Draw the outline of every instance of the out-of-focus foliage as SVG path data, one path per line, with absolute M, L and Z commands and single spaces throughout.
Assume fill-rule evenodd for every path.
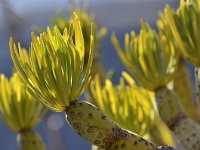
M 186 2 L 183 0 L 181 0 L 179 10 L 178 8 L 176 12 L 172 10 L 173 9 L 169 6 L 166 7 L 164 12 L 162 15 L 161 21 L 164 20 L 167 27 L 166 29 L 160 23 L 160 28 L 164 28 L 167 32 L 165 32 L 165 36 L 169 39 L 175 39 L 175 41 L 174 45 L 177 45 L 180 50 L 186 59 L 190 61 L 193 65 L 199 66 L 200 64 L 200 58 L 199 60 L 200 54 L 200 50 L 199 45 L 200 41 L 199 38 L 200 32 L 199 28 L 200 24 L 200 10 L 199 1 L 193 0 Z M 171 32 L 173 36 L 166 34 L 167 33 L 168 33 Z
M 92 97 L 97 105 L 101 110 L 122 127 L 129 130 L 141 135 L 142 135 L 146 134 L 155 122 L 155 118 L 156 112 L 153 103 L 153 98 L 154 94 L 136 85 L 135 81 L 125 72 L 123 72 L 123 74 L 124 78 L 121 78 L 120 81 L 119 85 L 113 85 L 111 81 L 107 79 L 104 86 L 101 85 L 100 80 L 98 75 L 96 75 L 95 79 L 91 82 L 90 87 L 92 95 Z M 125 79 L 128 83 L 128 85 L 126 85 Z
M 93 25 L 93 33 L 95 44 L 96 46 L 105 36 L 107 31 L 105 27 L 99 28 L 96 21 L 95 17 L 90 14 L 86 10 L 82 9 L 72 8 L 70 12 L 69 18 L 67 18 L 60 14 L 57 14 L 57 16 L 51 20 L 51 24 L 54 26 L 57 25 L 61 33 L 63 32 L 65 28 L 70 26 L 71 22 L 73 19 L 73 13 L 75 12 L 78 17 L 80 21 L 83 35 L 85 44 L 85 49 L 89 50 L 90 40 L 90 30 L 91 22 Z
M 111 38 L 112 42 L 115 47 L 117 51 L 119 56 L 126 67 L 130 72 L 139 82 L 142 86 L 150 90 L 156 90 L 156 89 L 166 85 L 170 81 L 171 81 L 175 72 L 177 64 L 177 56 L 175 52 L 175 48 L 173 44 L 164 36 L 157 34 L 155 30 L 151 29 L 151 27 L 146 23 L 142 21 L 141 26 L 141 30 L 138 36 L 133 30 L 129 35 L 128 32 L 125 36 L 125 50 L 124 53 L 118 42 L 114 34 Z
M 14 73 L 12 77 L 8 79 L 2 74 L 0 77 L 0 120 L 2 120 L 8 127 L 17 132 L 32 128 L 34 126 L 38 123 L 46 111 L 46 110 L 42 104 L 36 101 L 36 99 L 32 96 L 31 96 L 27 90 L 27 86 L 21 79 L 17 73 Z
M 185 143 L 185 139 L 190 138 L 192 132 L 200 130 L 198 125 L 187 117 L 176 95 L 165 87 L 173 78 L 177 70 L 178 58 L 183 56 L 194 64 L 200 66 L 200 53 L 198 45 L 199 41 L 198 37 L 200 33 L 198 29 L 200 25 L 200 2 L 197 0 L 180 1 L 180 8 L 175 12 L 168 5 L 164 13 L 160 15 L 160 20 L 157 22 L 160 30 L 159 34 L 146 23 L 142 20 L 140 33 L 137 36 L 134 31 L 125 35 L 125 47 L 123 51 L 114 33 L 111 39 L 123 63 L 138 82 L 143 88 L 137 85 L 136 83 L 127 73 L 123 72 L 123 78 L 120 79 L 119 85 L 113 85 L 110 80 L 106 80 L 103 86 L 98 75 L 91 83 L 90 86 L 91 97 L 103 112 L 122 127 L 143 136 L 153 128 L 159 132 L 154 132 L 158 137 L 173 140 L 171 134 L 166 135 L 159 131 L 155 124 L 161 122 L 155 109 L 153 100 L 154 94 L 146 89 L 156 91 L 157 96 L 156 99 L 160 115 L 165 122 L 176 135 L 185 147 L 191 147 L 192 142 Z M 165 146 L 157 148 L 138 136 L 130 136 L 126 134 L 122 137 L 123 131 L 119 126 L 119 131 L 114 131 L 116 125 L 99 112 L 99 109 L 88 103 L 76 102 L 87 86 L 90 81 L 91 68 L 94 55 L 98 56 L 100 43 L 106 34 L 106 29 L 102 28 L 99 30 L 94 17 L 87 12 L 83 10 L 73 8 L 69 18 L 66 18 L 60 15 L 50 21 L 54 27 L 49 27 L 46 32 L 41 33 L 39 37 L 32 33 L 32 41 L 29 53 L 19 45 L 17 47 L 11 37 L 10 43 L 11 55 L 15 66 L 21 77 L 27 83 L 28 91 L 50 109 L 58 112 L 65 111 L 69 122 L 76 132 L 93 144 L 107 146 L 111 149 L 119 144 L 131 147 L 138 148 L 166 149 L 170 147 Z M 18 88 L 20 84 L 14 85 L 11 79 L 13 90 L 7 90 L 9 83 L 4 76 L 1 76 L 2 85 L 0 84 L 2 99 L 9 99 L 12 109 L 8 109 L 7 101 L 0 101 L 2 104 L 0 107 L 2 120 L 16 131 L 29 127 L 24 125 L 23 117 L 27 118 L 32 115 L 27 113 L 25 101 L 22 106 L 18 106 L 21 95 Z M 199 144 L 199 133 L 192 137 L 194 142 Z M 16 99 L 17 104 L 13 103 L 12 99 L 6 96 L 7 93 Z M 13 120 L 18 122 L 15 124 L 6 120 L 6 115 Z M 40 119 L 36 119 L 29 125 L 30 127 Z M 31 110 L 36 106 L 36 102 L 30 106 Z M 183 128 L 186 129 L 186 134 L 180 132 Z M 137 139 L 138 144 L 132 145 L 134 140 Z M 41 106 L 38 111 L 45 112 Z M 10 91 L 16 91 L 16 94 L 10 94 Z M 14 107 L 20 107 L 22 112 Z M 93 29 L 90 28 L 93 21 Z M 165 129 L 166 133 L 172 133 Z M 73 17 L 72 12 L 76 12 Z M 14 115 L 10 112 L 14 110 Z M 37 115 L 41 117 L 43 113 Z M 183 93 L 186 92 L 184 87 Z M 15 83 L 19 83 L 16 79 Z M 187 123 L 179 123 L 183 121 Z M 66 111 L 71 109 L 73 111 Z M 78 115 L 77 119 L 75 115 Z
M 52 28 L 56 25 L 62 34 L 65 28 L 70 28 L 72 20 L 73 20 L 73 13 L 75 12 L 80 21 L 84 40 L 85 52 L 85 63 L 87 63 L 87 60 L 89 56 L 90 46 L 90 27 L 92 23 L 93 25 L 93 29 L 94 43 L 95 55 L 95 59 L 96 57 L 98 58 L 100 54 L 101 44 L 100 44 L 102 40 L 103 40 L 107 33 L 107 29 L 104 27 L 100 28 L 98 25 L 94 15 L 92 15 L 86 10 L 80 8 L 72 7 L 71 9 L 70 7 L 69 17 L 66 17 L 59 13 L 52 19 L 50 20 Z M 40 29 L 36 29 L 40 32 L 43 30 L 39 28 Z M 72 32 L 73 40 L 74 38 L 74 33 Z

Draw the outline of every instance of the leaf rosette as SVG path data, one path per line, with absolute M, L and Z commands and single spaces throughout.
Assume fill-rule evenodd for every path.
M 141 23 L 141 29 L 138 35 L 133 31 L 129 34 L 127 33 L 125 36 L 125 50 L 123 51 L 114 33 L 111 38 L 113 44 L 121 60 L 128 70 L 139 83 L 144 87 L 150 90 L 155 90 L 164 86 L 170 81 L 171 81 L 175 72 L 177 65 L 177 56 L 175 52 L 175 48 L 171 41 L 167 40 L 166 36 L 159 34 L 154 30 L 146 23 L 143 20 Z
M 99 76 L 97 75 L 90 85 L 92 96 L 96 103 L 102 111 L 106 114 L 114 121 L 122 127 L 138 134 L 143 135 L 147 133 L 154 124 L 155 123 L 156 111 L 153 103 L 153 99 L 154 95 L 153 92 L 148 91 L 145 89 L 136 85 L 135 81 L 125 72 L 121 73 L 123 74 L 124 78 L 121 78 L 120 81 L 119 85 L 113 85 L 111 81 L 108 78 L 105 82 L 105 85 L 102 87 Z M 127 84 L 126 82 L 128 82 L 128 86 Z
M 72 7 L 70 10 L 70 16 L 66 18 L 60 14 L 57 14 L 57 16 L 51 20 L 51 24 L 54 26 L 56 25 L 62 34 L 66 27 L 69 27 L 74 17 L 73 18 L 73 13 L 75 12 L 81 24 L 81 27 L 84 40 L 85 52 L 85 59 L 87 60 L 89 55 L 90 47 L 90 32 L 91 22 L 93 25 L 93 31 L 94 41 L 94 45 L 95 55 L 94 53 L 95 58 L 99 58 L 100 54 L 101 44 L 100 44 L 103 39 L 106 35 L 107 34 L 107 30 L 105 27 L 99 28 L 99 27 L 96 20 L 94 15 L 91 14 L 86 10 L 80 8 Z M 73 36 L 75 36 L 74 34 Z
M 84 68 L 84 64 L 85 60 L 84 57 L 85 53 L 84 40 L 82 32 L 80 23 L 78 18 L 75 14 L 70 26 L 63 31 L 62 35 L 59 30 L 55 25 L 53 32 L 50 28 L 47 28 L 47 32 L 44 32 L 37 37 L 33 32 L 32 35 L 32 41 L 31 46 L 29 50 L 29 54 L 21 48 L 20 44 L 18 44 L 18 47 L 15 45 L 12 38 L 10 40 L 10 46 L 11 56 L 13 60 L 15 66 L 20 75 L 27 84 L 32 95 L 33 95 L 50 109 L 57 112 L 65 111 L 69 107 L 71 102 L 77 101 L 78 97 L 82 94 L 87 85 L 90 80 L 90 72 L 93 58 L 94 54 L 93 45 L 93 37 L 91 31 L 90 42 L 90 48 L 88 58 L 85 69 Z
M 183 0 L 181 0 L 179 9 L 175 12 L 170 6 L 166 6 L 161 18 L 161 22 L 165 22 L 166 26 L 167 26 L 168 32 L 171 32 L 174 40 L 174 44 L 177 45 L 181 52 L 188 61 L 189 61 L 196 66 L 200 66 L 200 58 L 199 60 L 200 55 L 199 38 L 200 32 L 199 28 L 200 24 L 200 2 L 197 0 L 191 0 L 187 2 Z M 172 36 L 169 37 L 166 33 L 165 35 L 169 40 Z M 163 26 L 159 27 L 162 28 Z
M 44 114 L 45 114 L 46 110 L 42 104 L 35 100 L 35 98 L 29 94 L 27 90 L 27 86 L 21 79 L 17 73 L 14 73 L 12 77 L 8 79 L 2 74 L 0 77 L 0 118 L 8 127 L 17 132 L 30 129 L 38 123 Z

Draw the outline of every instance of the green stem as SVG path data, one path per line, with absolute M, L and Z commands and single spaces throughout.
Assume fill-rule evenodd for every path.
M 87 102 L 83 101 L 78 101 L 74 103 L 66 110 L 66 118 L 69 123 L 76 132 L 92 144 L 101 147 L 99 148 L 104 148 L 107 150 L 116 150 L 114 149 L 123 150 L 153 150 L 157 150 L 156 146 L 150 142 L 144 139 L 140 136 L 134 133 L 132 133 L 119 127 L 119 126 L 109 119 L 95 106 Z
M 194 121 L 187 117 L 186 113 L 178 97 L 175 92 L 164 87 L 165 88 L 158 89 L 155 96 L 158 107 L 158 109 L 160 116 L 162 119 L 174 133 L 176 136 L 178 138 L 185 149 L 186 150 L 199 150 L 200 146 L 200 126 Z
M 27 129 L 29 130 L 24 130 L 19 133 L 18 132 L 17 140 L 19 147 L 20 150 L 46 150 L 46 148 L 44 144 L 42 139 L 39 134 L 31 129 Z
M 174 148 L 170 146 L 160 146 L 160 148 L 159 146 L 157 150 L 174 150 Z
M 175 149 L 169 146 L 161 146 L 156 149 L 157 150 L 175 150 Z M 105 150 L 105 149 L 98 147 L 93 145 L 91 150 Z M 115 150 L 116 150 L 116 149 L 115 148 Z M 118 150 L 118 149 L 117 148 L 117 150 Z M 142 149 L 141 148 L 141 150 L 142 150 Z
M 200 117 L 198 113 L 197 105 L 195 103 L 192 91 L 192 87 L 190 81 L 190 76 L 188 68 L 183 59 L 180 58 L 180 59 L 177 71 L 175 74 L 173 82 L 173 89 L 177 94 L 180 98 L 182 105 L 183 103 L 184 108 L 187 113 L 188 116 L 194 120 L 200 123 Z

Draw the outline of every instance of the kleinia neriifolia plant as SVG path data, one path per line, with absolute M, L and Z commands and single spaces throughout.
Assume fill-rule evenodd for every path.
M 155 124 L 157 113 L 154 106 L 153 100 L 153 96 L 154 96 L 153 92 L 148 91 L 145 89 L 136 85 L 135 81 L 132 78 L 128 73 L 124 72 L 122 73 L 123 77 L 120 81 L 119 85 L 113 85 L 111 81 L 112 80 L 107 79 L 104 86 L 101 84 L 99 75 L 96 75 L 93 81 L 91 82 L 90 87 L 93 99 L 102 112 L 108 115 L 109 119 L 110 118 L 117 123 L 123 128 L 131 131 L 143 136 L 147 133 L 148 133 L 152 126 Z M 128 82 L 128 86 L 127 84 L 126 82 Z
M 175 134 L 182 144 L 186 150 L 198 150 L 200 146 L 200 126 L 196 122 L 192 120 L 187 116 L 178 96 L 177 96 L 175 92 L 167 88 L 167 84 L 172 80 L 177 68 L 178 61 L 177 56 L 175 52 L 175 47 L 171 40 L 167 40 L 167 37 L 162 34 L 159 34 L 154 30 L 146 23 L 142 22 L 141 25 L 142 25 L 140 33 L 137 35 L 133 32 L 125 35 L 125 51 L 122 50 L 114 34 L 111 38 L 112 42 L 116 49 L 122 61 L 127 68 L 142 86 L 149 90 L 155 91 L 155 98 L 160 116 L 162 119 Z
M 29 88 L 30 93 L 50 109 L 57 112 L 65 112 L 67 120 L 75 131 L 92 144 L 106 149 L 113 150 L 117 148 L 119 149 L 134 150 L 142 149 L 157 150 L 158 147 L 144 139 L 140 136 L 123 129 L 109 119 L 95 106 L 85 101 L 78 100 L 80 96 L 84 91 L 91 78 L 90 74 L 94 52 L 94 41 L 92 32 L 91 30 L 89 55 L 87 61 L 85 59 L 85 49 L 83 36 L 80 23 L 78 18 L 75 14 L 69 29 L 66 28 L 62 35 L 59 30 L 55 25 L 54 30 L 49 29 L 48 27 L 47 32 L 41 33 L 38 37 L 32 32 L 32 42 L 29 50 L 29 54 L 21 48 L 20 44 L 16 46 L 12 38 L 10 40 L 10 45 L 11 57 L 18 72 Z M 84 64 L 87 64 L 84 70 Z
M 93 28 L 94 44 L 94 49 L 95 53 L 94 58 L 94 62 L 98 57 L 99 59 L 100 48 L 100 44 L 103 38 L 106 36 L 107 30 L 105 27 L 99 28 L 96 20 L 94 16 L 87 11 L 89 10 L 79 9 L 81 8 L 77 9 L 76 7 L 72 7 L 69 12 L 70 16 L 66 18 L 60 14 L 59 14 L 54 18 L 51 20 L 51 24 L 54 26 L 56 25 L 60 31 L 62 33 L 63 33 L 65 28 L 70 26 L 71 22 L 74 18 L 73 17 L 73 13 L 75 12 L 81 24 L 81 27 L 84 41 L 85 53 L 85 57 L 84 55 L 86 62 L 84 63 L 87 63 L 88 55 L 89 57 L 90 45 L 90 29 L 91 23 L 93 24 Z
M 100 109 L 103 113 L 107 114 L 109 118 L 110 118 L 118 124 L 125 129 L 129 130 L 140 135 L 145 136 L 146 139 L 149 136 L 146 136 L 149 131 L 156 122 L 157 118 L 156 116 L 158 116 L 156 113 L 153 102 L 153 92 L 150 92 L 145 89 L 140 87 L 136 85 L 135 81 L 125 72 L 122 73 L 122 74 L 124 78 L 121 78 L 120 81 L 119 85 L 113 85 L 111 81 L 112 80 L 106 79 L 105 84 L 106 85 L 102 86 L 99 75 L 96 75 L 94 79 L 90 84 L 91 97 L 95 102 L 95 103 Z M 128 86 L 127 84 L 126 82 L 128 82 Z M 101 150 L 101 148 L 97 149 Z M 94 146 L 93 149 L 95 149 Z
M 195 78 L 196 88 L 197 94 L 196 94 L 199 110 L 199 114 L 200 112 L 200 58 L 200 43 L 199 39 L 200 29 L 199 30 L 200 22 L 200 4 L 198 0 L 190 0 L 186 2 L 183 0 L 181 0 L 180 5 L 180 6 L 175 13 L 168 5 L 165 9 L 163 16 L 163 20 L 165 20 L 168 26 L 169 30 L 169 33 L 171 30 L 172 34 L 172 38 L 176 39 L 174 45 L 176 44 L 178 48 L 186 60 L 187 60 L 192 63 L 195 67 Z M 165 35 L 169 38 L 167 34 Z
M 89 91 L 94 104 L 99 107 L 101 111 L 108 115 L 108 117 L 117 123 L 122 127 L 136 133 L 146 137 L 151 140 L 155 141 L 157 144 L 161 144 L 166 143 L 171 145 L 175 145 L 173 136 L 169 130 L 166 126 L 161 120 L 158 114 L 155 112 L 153 104 L 153 96 L 154 98 L 153 92 L 148 91 L 143 88 L 138 86 L 134 81 L 127 73 L 123 72 L 122 74 L 129 84 L 129 86 L 124 86 L 125 82 L 124 79 L 120 79 L 120 85 L 114 87 L 111 80 L 106 79 L 104 87 L 101 81 L 101 79 L 99 75 L 95 77 L 95 79 L 91 82 Z
M 194 100 L 194 98 L 192 86 L 191 82 L 189 69 L 187 64 L 182 53 L 181 52 L 178 47 L 177 44 L 175 37 L 173 36 L 173 32 L 170 27 L 171 22 L 168 21 L 168 19 L 166 19 L 166 11 L 163 13 L 161 13 L 159 18 L 157 22 L 157 24 L 161 33 L 167 37 L 167 40 L 171 40 L 174 45 L 176 50 L 175 52 L 177 53 L 179 61 L 176 73 L 175 74 L 173 81 L 170 85 L 171 87 L 177 94 L 180 98 L 181 102 L 183 105 L 186 111 L 188 116 L 197 121 L 200 122 L 200 117 L 198 113 L 197 101 Z
M 17 73 L 14 73 L 10 79 L 7 79 L 2 73 L 0 76 L 0 120 L 4 122 L 10 129 L 18 133 L 17 140 L 19 146 L 19 150 L 44 150 L 46 149 L 44 144 L 39 134 L 33 130 L 33 128 L 40 120 L 45 113 L 46 111 L 45 107 L 42 104 L 35 100 L 35 98 L 29 94 L 27 90 L 27 86 L 21 79 Z

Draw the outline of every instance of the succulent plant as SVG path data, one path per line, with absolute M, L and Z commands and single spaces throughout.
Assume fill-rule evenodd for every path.
M 177 46 L 184 56 L 184 57 L 195 65 L 197 66 L 200 64 L 199 57 L 198 37 L 199 33 L 198 29 L 199 19 L 199 7 L 192 2 L 193 3 L 186 2 L 183 0 L 181 0 L 179 9 L 175 12 L 169 7 L 171 6 L 166 6 L 163 16 L 166 22 L 167 22 L 168 28 L 170 28 L 172 32 L 172 38 L 176 39 Z
M 112 42 L 116 49 L 118 54 L 122 61 L 125 66 L 135 78 L 136 78 L 140 85 L 152 91 L 156 89 L 164 86 L 171 81 L 175 72 L 177 65 L 177 55 L 176 57 L 174 46 L 167 41 L 166 37 L 159 37 L 156 32 L 157 31 L 152 30 L 150 26 L 142 20 L 140 34 L 137 36 L 133 30 L 129 35 L 128 32 L 125 36 L 125 51 L 123 52 L 117 40 L 115 35 L 113 34 L 111 38 Z
M 177 60 L 177 56 L 175 52 L 176 47 L 171 40 L 167 40 L 167 37 L 161 34 L 158 35 L 154 30 L 149 27 L 149 25 L 142 22 L 142 27 L 140 32 L 137 37 L 134 32 L 131 32 L 131 42 L 127 33 L 125 39 L 125 52 L 123 52 L 114 34 L 111 39 L 122 61 L 127 68 L 138 81 L 141 85 L 149 90 L 155 91 L 155 98 L 160 116 L 162 119 L 175 134 L 179 139 L 183 146 L 187 149 L 198 149 L 200 141 L 200 126 L 194 121 L 187 117 L 186 113 L 179 99 L 174 91 L 168 89 L 167 84 L 172 80 L 175 73 L 178 61 Z M 182 126 L 184 123 L 184 136 L 177 131 L 183 130 Z M 191 142 L 187 142 L 186 138 L 187 139 L 192 139 L 195 143 Z M 191 135 L 196 132 L 195 136 Z
M 184 108 L 186 111 L 188 116 L 199 123 L 200 123 L 200 117 L 198 113 L 198 109 L 197 104 L 198 103 L 194 98 L 194 96 L 192 84 L 190 81 L 191 81 L 191 76 L 188 68 L 186 62 L 181 62 L 180 64 L 179 62 L 178 68 L 173 80 L 172 84 L 172 88 L 177 94 L 180 98 L 182 105 L 183 103 Z
M 95 102 L 102 112 L 106 114 L 106 115 L 125 129 L 129 130 L 143 136 L 144 135 L 146 134 L 155 123 L 156 110 L 155 110 L 153 102 L 153 93 L 148 91 L 147 90 L 136 85 L 135 81 L 125 72 L 121 73 L 123 74 L 124 78 L 121 78 L 120 81 L 119 85 L 115 85 L 115 87 L 112 83 L 111 80 L 107 79 L 103 88 L 98 75 L 97 74 L 92 82 L 91 81 L 90 87 L 92 94 L 91 98 L 92 97 Z M 126 85 L 125 81 L 126 80 L 130 84 Z
M 50 109 L 57 112 L 65 111 L 67 107 L 69 107 L 71 102 L 77 101 L 78 97 L 82 94 L 86 86 L 90 79 L 90 70 L 92 63 L 94 51 L 93 50 L 93 36 L 91 36 L 91 47 L 88 62 L 86 67 L 86 71 L 83 73 L 84 56 L 85 54 L 84 42 L 80 25 L 78 18 L 75 18 L 73 24 L 74 31 L 75 37 L 75 44 L 70 36 L 71 30 L 66 29 L 62 36 L 59 30 L 55 25 L 54 32 L 52 32 L 48 27 L 47 32 L 42 33 L 39 38 L 32 32 L 32 42 L 30 50 L 30 55 L 25 51 L 21 47 L 19 43 L 18 50 L 11 37 L 10 43 L 11 55 L 16 68 L 20 75 L 23 79 L 29 85 L 31 93 L 36 97 Z
M 192 118 L 194 120 L 198 122 L 200 121 L 200 118 L 198 112 L 197 101 L 195 100 L 194 99 L 193 91 L 190 77 L 191 76 L 183 54 L 178 46 L 177 42 L 176 41 L 175 36 L 173 36 L 173 32 L 170 26 L 171 22 L 170 23 L 168 19 L 166 19 L 167 15 L 167 11 L 163 12 L 165 13 L 160 13 L 160 17 L 157 22 L 159 29 L 161 33 L 162 34 L 166 36 L 168 40 L 172 41 L 172 42 L 176 48 L 176 51 L 174 51 L 178 54 L 179 58 L 178 68 L 175 74 L 173 81 L 172 88 L 177 94 L 180 98 L 183 105 L 186 111 L 188 116 Z
M 23 131 L 19 134 L 18 133 L 17 140 L 17 141 L 19 145 L 19 149 L 22 150 L 46 150 L 46 148 L 44 144 L 42 139 L 39 134 L 31 129 Z
M 12 77 L 8 79 L 2 74 L 0 77 L 0 120 L 4 122 L 10 129 L 16 132 L 18 132 L 18 136 L 17 139 L 20 150 L 25 150 L 29 149 L 30 150 L 35 149 L 40 150 L 44 150 L 46 149 L 44 144 L 41 138 L 38 133 L 37 133 L 32 129 L 40 120 L 46 111 L 46 110 L 43 105 L 38 102 L 28 93 L 26 84 L 22 81 L 17 73 L 14 73 Z
M 161 146 L 156 149 L 157 150 L 173 150 L 175 149 L 169 146 Z M 106 150 L 95 146 L 92 146 L 92 150 Z M 120 150 L 122 149 L 117 148 Z
M 94 16 L 93 16 L 86 10 L 78 8 L 80 9 L 75 8 L 77 7 L 72 7 L 70 10 L 70 17 L 67 18 L 59 14 L 54 18 L 51 20 L 51 24 L 54 26 L 56 25 L 62 34 L 65 28 L 70 26 L 71 22 L 73 19 L 73 13 L 77 13 L 76 14 L 80 21 L 81 25 L 82 32 L 84 41 L 86 62 L 87 62 L 87 60 L 90 48 L 90 27 L 92 22 L 93 24 L 93 28 L 94 44 L 95 54 L 95 58 L 99 58 L 100 48 L 100 43 L 107 33 L 107 29 L 105 27 L 99 28 Z
M 93 145 L 93 149 L 98 150 L 142 150 L 146 149 L 151 150 L 175 150 L 170 146 L 158 146 L 140 136 L 148 132 L 152 135 L 156 135 L 156 139 L 161 139 L 167 135 L 160 132 L 163 121 L 179 140 L 185 150 L 199 150 L 200 146 L 200 125 L 193 120 L 200 121 L 197 110 L 200 114 L 200 57 L 199 38 L 200 32 L 199 28 L 200 24 L 200 0 L 181 0 L 179 8 L 174 12 L 170 6 L 166 6 L 164 12 L 160 14 L 158 22 L 159 33 L 154 30 L 145 22 L 141 20 L 141 29 L 138 35 L 134 31 L 126 34 L 124 39 L 125 47 L 123 51 L 115 35 L 112 35 L 111 40 L 120 58 L 134 79 L 124 72 L 119 85 L 113 85 L 111 80 L 105 80 L 105 74 L 99 56 L 100 42 L 107 32 L 105 28 L 98 29 L 95 19 L 85 10 L 72 8 L 70 17 L 66 18 L 60 15 L 55 18 L 51 23 L 57 26 L 50 27 L 38 36 L 32 32 L 32 41 L 29 51 L 21 47 L 20 43 L 16 46 L 12 37 L 10 40 L 10 48 L 11 56 L 18 74 L 14 74 L 10 81 L 2 74 L 0 78 L 0 119 L 13 130 L 20 133 L 17 138 L 21 150 L 43 150 L 45 147 L 39 135 L 32 128 L 46 112 L 43 105 L 55 112 L 64 112 L 68 122 L 75 131 Z M 194 103 L 188 76 L 188 71 L 184 62 L 184 58 L 195 66 L 195 79 L 197 94 L 197 108 Z M 86 101 L 81 100 L 80 97 L 85 90 L 89 93 L 90 99 L 96 106 Z M 92 76 L 97 73 L 101 74 L 91 82 Z M 173 89 L 169 88 L 169 83 L 173 83 Z M 171 132 L 166 130 L 172 139 Z M 156 102 L 157 108 L 153 107 Z M 158 109 L 159 116 L 156 114 Z M 94 22 L 92 26 L 90 22 Z
M 73 13 L 77 13 L 76 14 L 79 19 L 81 25 L 82 33 L 84 41 L 85 52 L 84 59 L 84 70 L 87 63 L 89 55 L 90 47 L 90 29 L 91 23 L 93 24 L 93 28 L 94 44 L 94 55 L 93 64 L 91 70 L 91 76 L 94 76 L 97 72 L 100 76 L 102 84 L 105 79 L 106 73 L 104 69 L 104 67 L 101 61 L 100 55 L 101 51 L 101 43 L 107 33 L 107 29 L 104 27 L 100 28 L 97 23 L 95 16 L 93 15 L 87 10 L 83 8 L 79 8 L 76 6 L 71 6 L 69 10 L 69 17 L 66 17 L 59 13 L 52 19 L 51 20 L 51 30 L 55 25 L 60 31 L 62 35 L 63 33 L 65 28 L 69 28 L 74 17 Z M 73 40 L 75 39 L 74 36 L 75 36 L 73 31 L 71 34 Z M 90 93 L 90 90 L 88 88 L 86 89 L 87 93 Z M 88 97 L 91 95 L 87 94 Z
M 176 42 L 177 47 L 179 48 L 185 59 L 186 59 L 192 63 L 195 67 L 195 80 L 196 84 L 197 98 L 199 110 L 200 112 L 200 93 L 200 86 L 199 67 L 200 63 L 199 56 L 200 52 L 199 45 L 199 37 L 200 29 L 199 31 L 200 19 L 199 17 L 200 13 L 200 4 L 198 0 L 190 0 L 186 2 L 183 0 L 181 0 L 179 10 L 178 8 L 176 12 L 172 10 L 169 5 L 166 7 L 163 15 L 163 19 L 166 23 L 168 27 L 168 30 L 172 32 L 172 35 Z
M 93 28 L 94 44 L 94 57 L 91 72 L 92 77 L 94 75 L 98 72 L 99 73 L 103 81 L 106 75 L 103 65 L 101 61 L 100 55 L 101 51 L 101 43 L 102 41 L 105 37 L 107 33 L 107 29 L 104 27 L 102 27 L 100 28 L 97 23 L 95 16 L 91 14 L 88 10 L 83 8 L 79 8 L 76 6 L 71 6 L 69 10 L 69 17 L 66 17 L 61 14 L 62 13 L 57 13 L 57 15 L 49 21 L 51 22 L 50 28 L 53 30 L 54 26 L 57 26 L 62 35 L 63 33 L 65 28 L 70 28 L 73 17 L 75 12 L 80 21 L 81 25 L 82 32 L 84 41 L 85 53 L 84 57 L 85 61 L 84 67 L 85 69 L 85 63 L 86 65 L 88 60 L 87 60 L 89 56 L 90 46 L 90 29 L 91 23 L 93 24 Z M 40 33 L 44 31 L 46 30 L 39 28 L 41 27 L 36 27 L 36 31 Z M 73 36 L 72 40 L 76 39 L 74 37 L 74 32 L 71 32 L 71 36 Z
M 162 146 L 158 147 L 158 150 L 172 150 L 174 149 L 170 146 Z
M 156 94 L 155 98 L 157 102 L 158 107 L 161 117 L 168 126 L 178 138 L 183 146 L 186 150 L 198 150 L 200 145 L 199 144 L 200 134 L 199 132 L 200 128 L 199 124 L 194 121 L 188 117 L 187 116 L 184 111 L 183 107 L 180 108 L 181 104 L 180 103 L 179 98 L 174 91 L 167 89 L 163 89 L 158 93 Z M 169 110 L 168 110 L 164 108 L 169 108 L 170 110 L 171 116 L 169 116 Z M 160 104 L 161 102 L 162 104 L 162 105 Z
M 153 101 L 154 93 L 147 90 L 143 88 L 138 86 L 132 77 L 126 72 L 122 72 L 123 78 L 120 79 L 119 85 L 113 85 L 111 80 L 107 79 L 104 86 L 102 86 L 99 75 L 95 76 L 90 85 L 91 96 L 95 103 L 100 109 L 104 113 L 110 118 L 122 127 L 126 129 L 136 133 L 143 136 L 151 141 L 155 142 L 161 145 L 166 144 L 175 145 L 173 137 L 169 130 L 166 126 L 160 119 L 158 113 L 157 115 L 157 110 L 155 110 L 154 102 Z M 148 132 L 152 133 L 150 137 L 148 136 Z M 101 150 L 100 146 L 97 150 Z M 128 84 L 125 83 L 124 78 Z M 95 149 L 94 145 L 92 149 Z M 162 130 L 162 132 L 159 131 Z
M 75 13 L 69 30 L 65 29 L 62 35 L 56 26 L 53 31 L 49 28 L 47 29 L 47 33 L 43 33 L 38 37 L 32 32 L 32 43 L 28 54 L 25 50 L 22 49 L 20 45 L 16 46 L 12 38 L 10 40 L 10 46 L 11 56 L 18 72 L 29 88 L 30 93 L 50 109 L 57 112 L 65 112 L 67 120 L 77 133 L 83 137 L 92 144 L 99 146 L 106 149 L 115 149 L 120 146 L 120 149 L 131 149 L 135 150 L 142 149 L 149 149 L 153 150 L 158 148 L 153 144 L 145 140 L 138 135 L 123 129 L 109 119 L 95 106 L 88 102 L 79 100 L 80 95 L 82 94 L 87 85 L 90 80 L 90 72 L 94 53 L 93 42 L 94 42 L 92 33 L 91 33 L 89 57 L 84 71 L 83 67 L 85 62 L 85 51 L 84 40 L 81 28 L 81 25 Z M 74 40 L 72 34 L 74 31 Z

